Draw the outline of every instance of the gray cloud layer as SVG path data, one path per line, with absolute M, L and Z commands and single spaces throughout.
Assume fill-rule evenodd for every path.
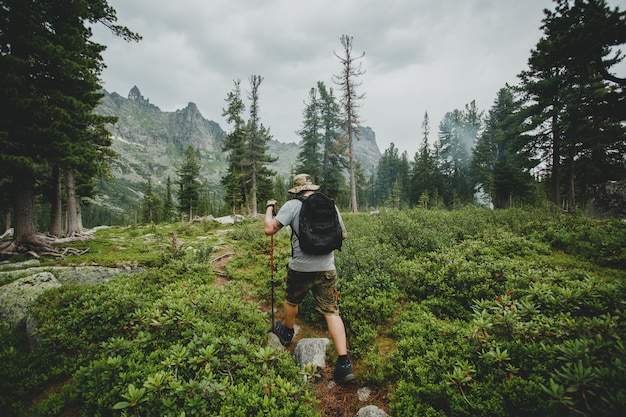
M 297 130 L 301 127 L 303 103 L 307 98 L 309 89 L 320 80 L 333 87 L 332 76 L 341 72 L 341 66 L 334 53 L 342 54 L 340 35 L 353 35 L 354 54 L 364 53 L 360 92 L 365 93 L 360 112 L 363 124 L 375 130 L 381 151 L 393 142 L 412 157 L 420 142 L 424 112 L 430 113 L 431 143 L 436 139 L 437 127 L 446 112 L 462 108 L 474 99 L 482 111 L 490 108 L 498 90 L 508 83 L 517 84 L 516 75 L 525 68 L 530 51 L 541 37 L 540 26 L 544 8 L 553 8 L 550 0 L 330 0 L 303 1 L 287 0 L 108 0 L 117 12 L 119 22 L 144 36 L 140 43 L 126 43 L 96 26 L 94 40 L 109 46 L 103 55 L 107 66 L 102 76 L 105 89 L 125 96 L 135 84 L 153 104 L 169 112 L 194 102 L 206 118 L 217 121 L 226 130 L 230 129 L 221 115 L 227 93 L 232 90 L 233 79 L 241 79 L 244 90 L 248 90 L 248 78 L 253 74 L 265 77 L 260 89 L 260 117 L 276 139 L 285 142 L 298 141 Z M 624 0 L 611 2 L 623 8 Z

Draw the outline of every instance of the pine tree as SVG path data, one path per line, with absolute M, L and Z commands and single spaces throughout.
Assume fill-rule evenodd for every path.
M 173 198 L 171 180 L 170 176 L 168 176 L 166 182 L 166 189 L 165 198 L 163 203 L 163 207 L 164 219 L 167 222 L 171 222 L 175 213 L 175 208 Z
M 183 162 L 177 170 L 178 179 L 177 183 L 179 187 L 178 193 L 179 211 L 182 213 L 188 213 L 189 222 L 193 220 L 194 208 L 198 202 L 199 198 L 199 192 L 201 184 L 200 175 L 200 170 L 201 166 L 196 151 L 192 145 L 188 145 L 185 150 Z
M 303 111 L 303 126 L 299 133 L 302 139 L 302 146 L 297 160 L 298 164 L 295 168 L 294 173 L 308 173 L 320 187 L 320 190 L 334 198 L 338 198 L 345 186 L 344 182 L 343 171 L 347 166 L 344 154 L 344 145 L 340 141 L 340 130 L 341 126 L 340 109 L 333 94 L 333 89 L 328 90 L 322 81 L 318 81 L 317 89 L 313 88 L 309 91 L 309 99 Z
M 519 104 L 515 101 L 511 88 L 506 87 L 499 90 L 495 101 L 487 116 L 485 124 L 486 128 L 479 137 L 473 152 L 472 167 L 472 178 L 475 183 L 482 185 L 482 189 L 490 198 L 496 208 L 508 208 L 513 200 L 527 201 L 531 196 L 532 184 L 533 180 L 528 171 L 537 164 L 525 155 L 516 150 L 516 144 L 522 140 L 519 131 L 516 114 L 519 110 Z
M 3 178 L 11 178 L 10 190 L 14 197 L 14 245 L 19 248 L 27 246 L 36 248 L 42 242 L 36 238 L 34 199 L 35 185 L 44 181 L 54 167 L 86 171 L 79 177 L 89 183 L 89 174 L 104 171 L 103 165 L 111 154 L 108 150 L 110 139 L 103 124 L 114 119 L 93 115 L 92 111 L 98 103 L 100 86 L 98 78 L 103 66 L 101 54 L 105 47 L 90 41 L 91 31 L 86 25 L 101 22 L 115 33 L 128 39 L 139 40 L 138 36 L 127 29 L 114 24 L 116 19 L 115 11 L 103 0 L 39 0 L 35 1 L 5 0 L 0 10 L 0 63 L 4 74 L 0 79 L 0 134 L 0 173 Z
M 157 193 L 154 192 L 150 177 L 148 180 L 142 201 L 141 210 L 141 221 L 144 223 L 150 223 L 157 224 L 161 222 L 164 207 L 163 202 Z
M 348 166 L 345 155 L 345 143 L 341 141 L 341 109 L 337 102 L 332 88 L 327 88 L 321 80 L 317 84 L 320 97 L 319 103 L 322 127 L 321 125 L 323 140 L 323 172 L 320 185 L 322 191 L 334 198 L 339 198 L 340 194 L 345 190 L 345 179 L 343 173 Z
M 274 173 L 267 168 L 267 164 L 277 160 L 267 154 L 268 147 L 267 143 L 271 138 L 269 131 L 260 121 L 259 88 L 264 78 L 257 75 L 250 76 L 250 83 L 251 91 L 249 92 L 250 106 L 250 115 L 247 126 L 248 137 L 245 156 L 244 157 L 249 174 L 246 176 L 250 183 L 249 214 L 254 216 L 257 212 L 257 203 L 259 198 L 269 197 L 272 185 L 271 177 Z
M 477 110 L 474 100 L 466 106 L 465 111 L 455 110 L 446 114 L 440 124 L 437 147 L 438 151 L 438 166 L 443 179 L 444 199 L 447 205 L 455 206 L 461 203 L 467 203 L 473 200 L 474 185 L 470 181 L 469 169 L 472 155 L 472 149 L 482 125 L 482 113 Z
M 424 208 L 428 208 L 428 203 L 437 195 L 440 187 L 436 163 L 436 159 L 430 148 L 429 141 L 430 130 L 429 117 L 427 112 L 425 112 L 422 124 L 422 142 L 418 151 L 414 157 L 411 173 L 410 189 L 411 197 L 411 203 L 416 204 Z
M 225 202 L 231 209 L 231 213 L 241 213 L 246 202 L 247 190 L 246 172 L 244 168 L 247 138 L 247 128 L 243 115 L 245 111 L 245 105 L 241 99 L 240 80 L 235 80 L 233 89 L 228 95 L 226 99 L 228 107 L 224 109 L 222 115 L 226 118 L 227 122 L 233 126 L 233 130 L 227 134 L 223 146 L 223 150 L 229 154 L 227 174 L 222 179 L 222 183 L 225 187 Z
M 324 174 L 324 166 L 322 160 L 326 159 L 322 152 L 322 143 L 323 139 L 322 134 L 321 105 L 316 88 L 311 88 L 309 92 L 309 98 L 303 111 L 303 120 L 302 127 L 298 133 L 303 141 L 297 159 L 297 164 L 295 168 L 295 173 L 308 173 L 316 183 L 320 183 Z
M 616 8 L 611 11 L 604 0 L 570 2 L 563 0 L 557 0 L 555 10 L 546 10 L 542 27 L 544 35 L 531 52 L 528 69 L 520 74 L 521 84 L 520 89 L 525 95 L 526 106 L 519 113 L 526 121 L 525 131 L 529 132 L 528 141 L 522 147 L 532 149 L 546 168 L 546 175 L 551 181 L 550 191 L 551 199 L 554 203 L 570 208 L 576 207 L 576 193 L 583 193 L 592 184 L 626 176 L 626 162 L 621 156 L 625 153 L 626 121 L 626 101 L 624 95 L 625 80 L 611 74 L 611 67 L 623 59 L 619 52 L 612 57 L 612 47 L 626 43 L 626 13 Z

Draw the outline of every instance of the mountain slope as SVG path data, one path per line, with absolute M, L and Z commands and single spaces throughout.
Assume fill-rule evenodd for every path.
M 109 210 L 113 209 L 120 213 L 129 213 L 139 208 L 148 178 L 157 194 L 164 195 L 166 181 L 169 177 L 173 184 L 177 178 L 176 170 L 182 161 L 184 149 L 190 144 L 196 148 L 202 166 L 201 176 L 208 189 L 220 198 L 223 193 L 220 181 L 227 168 L 227 155 L 222 149 L 226 133 L 217 122 L 205 119 L 195 104 L 190 102 L 185 108 L 171 112 L 165 112 L 142 96 L 140 91 L 135 85 L 126 98 L 114 92 L 103 91 L 104 98 L 95 113 L 118 117 L 118 122 L 108 127 L 112 134 L 113 148 L 120 156 L 110 165 L 115 181 L 102 181 L 98 184 L 103 195 L 95 201 L 101 209 L 88 209 L 85 214 L 89 217 L 95 211 L 101 210 L 105 201 Z M 279 158 L 268 167 L 284 178 L 290 178 L 300 149 L 298 144 L 270 140 L 268 153 Z M 377 145 L 374 132 L 369 128 L 362 128 L 362 139 L 355 144 L 355 152 L 367 175 L 373 172 L 381 155 Z

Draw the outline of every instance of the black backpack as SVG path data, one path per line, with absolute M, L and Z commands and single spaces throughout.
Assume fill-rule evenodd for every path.
M 297 198 L 303 203 L 299 215 L 299 232 L 295 233 L 299 240 L 300 248 L 305 253 L 318 255 L 323 254 L 327 254 L 336 249 L 341 250 L 343 240 L 342 233 L 342 229 L 337 211 L 335 205 L 334 200 L 319 191 L 310 195 Z

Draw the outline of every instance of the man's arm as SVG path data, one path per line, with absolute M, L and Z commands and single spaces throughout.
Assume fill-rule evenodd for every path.
M 267 200 L 266 211 L 264 219 L 264 233 L 267 235 L 272 235 L 279 231 L 283 226 L 280 222 L 277 221 L 273 216 L 273 212 L 276 204 L 276 200 Z
M 339 210 L 336 205 L 335 208 L 339 218 L 340 225 L 342 230 L 342 239 L 346 239 L 347 235 L 347 231 L 345 226 L 341 215 Z

